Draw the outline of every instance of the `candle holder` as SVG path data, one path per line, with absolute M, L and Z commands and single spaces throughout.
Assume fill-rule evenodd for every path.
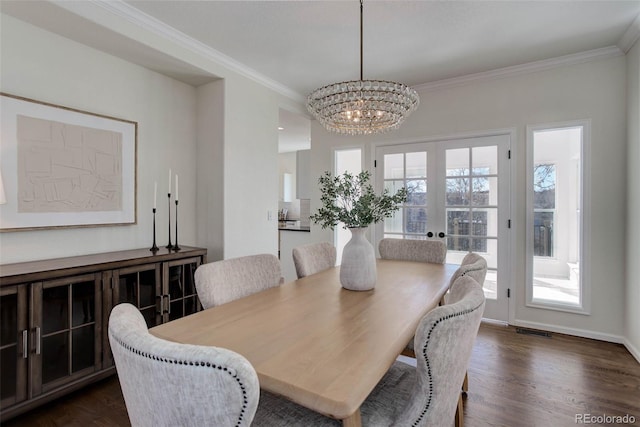
M 176 242 L 173 248 L 175 251 L 179 251 L 181 249 L 178 244 L 178 200 L 175 200 L 175 234 Z
M 170 250 L 174 247 L 171 242 L 171 233 L 170 218 L 171 202 L 170 204 L 171 198 L 171 193 L 168 193 L 168 245 L 165 247 Z
M 151 251 L 155 254 L 159 249 L 156 244 L 156 208 L 152 208 L 153 214 L 153 244 L 149 251 Z

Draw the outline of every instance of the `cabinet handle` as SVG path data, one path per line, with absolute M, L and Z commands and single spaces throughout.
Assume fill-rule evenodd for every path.
M 27 359 L 28 357 L 28 330 L 26 329 L 22 331 L 22 337 L 23 343 L 22 341 L 23 347 L 23 359 Z
M 170 296 L 170 295 L 171 294 L 166 294 L 167 302 L 167 313 L 170 314 L 171 314 Z
M 36 327 L 35 330 L 36 334 L 35 351 L 36 356 L 41 354 L 41 331 L 40 327 Z

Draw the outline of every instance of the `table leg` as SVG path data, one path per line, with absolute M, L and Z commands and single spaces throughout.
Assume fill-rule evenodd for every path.
M 343 427 L 361 427 L 362 425 L 360 409 L 359 408 L 356 412 L 347 418 L 343 419 L 342 422 Z

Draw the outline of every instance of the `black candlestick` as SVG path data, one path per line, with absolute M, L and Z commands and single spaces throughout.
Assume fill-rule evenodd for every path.
M 173 246 L 171 242 L 171 231 L 170 220 L 170 216 L 171 202 L 170 204 L 171 197 L 171 193 L 168 193 L 168 245 L 165 247 L 170 250 L 174 247 Z
M 175 218 L 176 222 L 175 229 L 176 242 L 173 248 L 175 251 L 179 251 L 181 249 L 178 244 L 178 200 L 175 200 Z
M 154 253 L 158 251 L 159 249 L 156 244 L 156 208 L 153 208 L 153 245 L 150 249 L 150 251 L 154 252 Z

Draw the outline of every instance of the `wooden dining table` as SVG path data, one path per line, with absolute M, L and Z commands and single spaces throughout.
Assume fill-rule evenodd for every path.
M 377 281 L 374 289 L 369 291 L 352 291 L 341 288 L 337 267 L 154 327 L 150 331 L 154 336 L 175 342 L 228 348 L 244 356 L 255 368 L 262 388 L 322 414 L 342 421 L 343 426 L 361 426 L 360 406 L 414 335 L 420 319 L 437 305 L 449 288 L 449 282 L 457 266 L 453 265 L 389 260 L 377 260 Z

